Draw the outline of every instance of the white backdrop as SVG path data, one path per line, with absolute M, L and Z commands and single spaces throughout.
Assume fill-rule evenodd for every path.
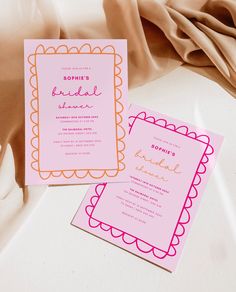
M 215 168 L 207 186 L 203 199 L 186 243 L 182 258 L 176 271 L 172 274 L 131 254 L 70 225 L 71 220 L 86 192 L 88 186 L 72 186 L 50 187 L 22 227 L 0 255 L 0 291 L 7 292 L 68 292 L 155 292 L 188 292 L 212 292 L 231 292 L 236 291 L 235 265 L 236 259 L 236 159 L 235 151 L 236 143 L 235 119 L 236 115 L 236 102 L 232 97 L 216 84 L 183 68 L 179 68 L 165 77 L 129 92 L 129 101 L 166 114 L 223 135 L 225 139 Z M 78 1 L 80 10 L 74 13 L 89 17 L 96 14 L 97 9 L 101 9 L 100 1 L 93 0 L 87 1 Z M 58 6 L 66 15 L 70 0 L 54 0 Z

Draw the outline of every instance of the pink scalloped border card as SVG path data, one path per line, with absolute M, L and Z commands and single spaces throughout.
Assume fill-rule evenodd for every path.
M 170 271 L 175 269 L 191 224 L 213 166 L 223 138 L 220 136 L 205 130 L 199 129 L 182 121 L 177 120 L 165 115 L 148 110 L 132 104 L 129 111 L 129 131 L 128 150 L 130 177 L 130 182 L 116 184 L 102 183 L 90 187 L 80 207 L 72 221 L 72 225 L 76 226 L 100 237 L 122 248 L 162 267 Z
M 92 40 L 86 39 L 80 40 L 76 39 L 72 40 L 39 39 L 37 40 L 25 40 L 24 44 L 25 66 L 25 124 L 26 134 L 25 138 L 26 152 L 26 185 L 43 184 L 72 184 L 127 181 L 128 177 L 126 163 L 126 141 L 128 124 L 127 119 L 127 40 Z

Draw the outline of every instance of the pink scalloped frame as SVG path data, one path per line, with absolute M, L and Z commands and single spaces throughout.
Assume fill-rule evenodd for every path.
M 61 45 L 55 48 L 52 46 L 46 48 L 41 43 L 37 46 L 34 53 L 29 55 L 27 59 L 30 66 L 30 73 L 29 84 L 32 89 L 32 96 L 30 102 L 31 111 L 30 116 L 32 135 L 30 142 L 32 148 L 31 157 L 31 167 L 33 170 L 38 172 L 41 179 L 46 180 L 51 177 L 58 177 L 62 176 L 67 179 L 69 179 L 74 176 L 80 179 L 82 179 L 88 176 L 94 179 L 100 179 L 105 176 L 110 177 L 115 177 L 127 167 L 123 161 L 125 157 L 124 152 L 126 146 L 123 140 L 126 134 L 122 124 L 123 119 L 122 114 L 124 108 L 122 103 L 120 101 L 123 95 L 121 85 L 122 87 L 123 81 L 121 75 L 121 65 L 123 61 L 121 56 L 116 53 L 114 46 L 108 45 L 102 48 L 98 46 L 92 48 L 89 43 L 85 43 L 79 47 L 69 47 L 66 45 Z M 39 128 L 39 104 L 38 85 L 37 62 L 37 55 L 45 55 L 64 54 L 85 54 L 108 55 L 114 55 L 114 102 L 115 112 L 116 134 L 117 169 L 80 169 L 58 170 L 40 170 L 40 148 L 39 137 L 40 133 Z
M 152 116 L 147 116 L 147 112 L 143 111 L 134 116 L 129 116 L 129 134 L 130 134 L 137 119 L 147 122 L 166 129 L 195 140 L 206 145 L 206 147 L 200 160 L 184 203 L 177 222 L 167 252 L 161 249 L 148 243 L 143 240 L 115 227 L 93 218 L 93 212 L 107 184 L 108 183 L 102 183 L 95 186 L 95 195 L 92 195 L 90 199 L 90 204 L 85 207 L 85 211 L 89 218 L 88 223 L 91 228 L 99 228 L 104 231 L 109 232 L 112 237 L 116 239 L 120 238 L 124 244 L 130 245 L 134 244 L 140 253 L 152 253 L 155 258 L 163 259 L 167 256 L 173 257 L 177 254 L 176 247 L 180 244 L 180 239 L 185 233 L 185 229 L 184 225 L 188 224 L 190 220 L 190 214 L 189 210 L 191 209 L 193 202 L 192 202 L 198 195 L 198 189 L 197 189 L 201 182 L 201 176 L 206 172 L 206 168 L 205 164 L 207 164 L 209 160 L 208 156 L 213 154 L 214 150 L 210 143 L 210 137 L 207 135 L 198 135 L 194 132 L 189 130 L 188 126 L 181 126 L 177 127 L 173 124 L 168 124 L 167 119 L 157 119 Z

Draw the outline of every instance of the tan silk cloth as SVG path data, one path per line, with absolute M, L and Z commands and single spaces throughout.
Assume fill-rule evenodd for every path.
M 65 21 L 63 11 L 59 14 L 50 0 L 7 0 L 1 5 L 0 18 L 0 148 L 0 249 L 9 240 L 26 217 L 29 212 L 44 192 L 45 187 L 24 188 L 24 121 L 23 38 L 128 38 L 129 86 L 137 86 L 160 77 L 181 65 L 185 66 L 219 83 L 235 97 L 236 89 L 236 0 L 175 0 L 170 1 L 146 0 L 104 0 L 103 4 L 105 15 L 98 13 L 96 20 L 92 19 L 83 24 L 81 19 L 77 19 L 75 11 L 80 9 L 79 4 L 70 5 L 72 18 L 69 23 Z

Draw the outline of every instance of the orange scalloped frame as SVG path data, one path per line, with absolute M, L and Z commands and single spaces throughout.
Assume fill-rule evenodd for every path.
M 122 77 L 120 76 L 121 70 L 122 57 L 115 52 L 115 48 L 111 45 L 108 45 L 102 48 L 98 46 L 92 48 L 88 42 L 79 47 L 69 47 L 66 45 L 61 45 L 55 48 L 51 46 L 46 48 L 41 44 L 37 46 L 34 53 L 28 56 L 28 61 L 30 65 L 30 71 L 31 75 L 29 79 L 29 84 L 32 89 L 32 96 L 30 102 L 31 113 L 30 114 L 30 120 L 32 124 L 31 131 L 32 129 L 32 136 L 30 143 L 32 147 L 31 158 L 32 158 L 31 167 L 34 171 L 37 171 L 41 179 L 46 180 L 52 177 L 63 177 L 67 179 L 74 177 L 81 179 L 88 177 L 95 179 L 99 179 L 105 176 L 110 177 L 114 177 L 118 175 L 120 171 L 123 171 L 126 167 L 123 161 L 125 157 L 124 153 L 125 143 L 123 140 L 126 134 L 125 129 L 121 126 L 123 119 L 121 114 L 124 108 L 120 100 L 122 97 L 122 91 L 121 86 L 123 83 Z M 37 55 L 53 55 L 55 54 L 85 54 L 108 55 L 114 55 L 114 102 L 115 112 L 116 134 L 116 145 L 117 165 L 117 169 L 80 169 L 58 170 L 40 170 L 40 146 L 39 111 L 38 79 L 37 68 Z

